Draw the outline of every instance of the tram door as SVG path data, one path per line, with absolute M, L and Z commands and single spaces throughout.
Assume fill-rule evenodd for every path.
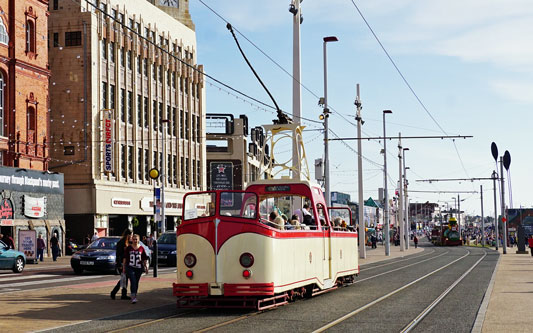
M 317 210 L 319 217 L 319 219 L 322 230 L 323 255 L 322 260 L 323 258 L 323 267 L 324 277 L 323 275 L 324 280 L 328 280 L 332 279 L 331 254 L 331 244 L 330 229 L 327 223 L 327 217 L 324 206 L 321 204 L 317 204 Z

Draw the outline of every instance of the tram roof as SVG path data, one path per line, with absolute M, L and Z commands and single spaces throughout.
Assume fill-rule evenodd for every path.
M 314 182 L 308 180 L 302 179 L 282 178 L 280 179 L 263 179 L 255 181 L 249 184 L 247 187 L 248 188 L 255 185 L 287 185 L 300 184 L 305 185 L 310 188 L 315 187 L 321 188 L 321 186 Z

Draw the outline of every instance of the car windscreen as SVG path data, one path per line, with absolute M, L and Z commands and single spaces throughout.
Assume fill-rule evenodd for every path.
M 167 233 L 169 234 L 165 234 L 161 235 L 157 241 L 158 244 L 176 244 L 176 234 L 174 233 Z
M 4 242 L 0 240 L 0 248 L 7 248 L 8 247 Z
M 93 249 L 112 249 L 112 250 L 116 249 L 117 243 L 118 243 L 118 239 L 110 238 L 99 238 L 88 246 L 88 248 Z

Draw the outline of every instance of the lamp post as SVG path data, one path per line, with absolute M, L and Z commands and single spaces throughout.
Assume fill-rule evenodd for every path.
M 406 176 L 406 171 L 410 168 L 405 166 L 405 151 L 409 151 L 409 148 L 403 148 L 402 152 L 403 158 L 403 167 L 404 171 L 403 175 L 404 181 L 403 187 L 404 185 L 404 193 L 405 215 L 404 213 L 405 220 L 404 225 L 405 231 L 404 235 L 406 235 L 407 236 L 405 246 L 406 249 L 409 249 L 410 229 L 409 221 L 408 218 L 409 212 L 408 199 L 407 188 L 408 184 Z
M 327 43 L 332 42 L 337 42 L 338 38 L 334 36 L 323 37 L 323 49 L 324 71 L 324 108 L 323 112 L 324 116 L 324 142 L 325 146 L 324 157 L 324 168 L 325 188 L 326 202 L 327 206 L 331 206 L 330 180 L 329 169 L 329 160 L 328 137 L 328 125 L 329 113 L 330 113 L 327 102 Z
M 384 147 L 384 199 L 385 203 L 384 207 L 385 241 L 385 255 L 388 256 L 390 255 L 390 236 L 389 209 L 388 197 L 387 174 L 386 150 L 386 125 L 385 118 L 386 114 L 392 114 L 392 110 L 383 110 L 383 135 L 384 143 L 383 141 Z
M 495 249 L 498 250 L 499 248 L 499 234 L 498 236 L 499 231 L 497 212 L 497 204 L 496 185 L 496 181 L 498 177 L 498 175 L 495 170 L 491 175 L 491 177 L 493 181 L 494 204 L 494 218 L 495 234 L 496 240 L 495 245 Z
M 401 133 L 399 133 L 398 151 L 399 167 L 399 180 L 398 185 L 399 189 L 398 196 L 398 223 L 400 238 L 400 251 L 403 252 L 406 248 L 405 244 L 407 239 L 405 236 L 405 225 L 403 217 L 403 207 L 404 209 L 403 200 L 403 188 L 402 184 L 403 178 L 403 160 L 402 156 L 403 148 L 401 145 Z

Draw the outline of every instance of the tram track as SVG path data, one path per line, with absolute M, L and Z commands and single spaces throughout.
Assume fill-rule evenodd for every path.
M 367 268 L 365 267 L 359 270 L 362 271 L 367 271 L 379 268 L 386 266 L 392 265 L 397 263 L 411 260 L 423 257 L 428 256 L 436 252 L 433 248 L 430 253 L 424 253 L 421 255 L 415 255 L 409 256 L 403 259 L 397 260 L 390 262 L 369 267 Z
M 472 255 L 472 251 L 468 250 L 466 254 L 454 260 L 449 263 L 434 270 L 400 287 L 395 289 L 388 293 L 332 321 L 314 330 L 313 332 L 321 332 L 330 329 L 339 324 L 370 308 L 410 287 L 423 280 L 452 265 Z M 442 293 L 431 302 L 432 303 L 422 311 L 402 329 L 402 332 L 408 332 L 415 328 L 451 291 L 483 261 L 487 257 L 487 253 L 484 249 L 484 253 L 482 257 L 469 267 L 470 268 L 457 279 Z M 384 275 L 382 273 L 378 275 Z

